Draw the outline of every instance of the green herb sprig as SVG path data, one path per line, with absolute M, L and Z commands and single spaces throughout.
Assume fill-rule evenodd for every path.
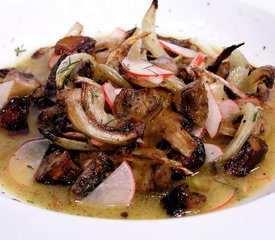
M 60 73 L 67 72 L 65 71 L 69 70 L 70 67 L 75 64 L 79 63 L 80 61 L 71 62 L 71 58 L 69 56 L 68 64 L 62 68 L 58 71 L 58 75 Z M 66 61 L 65 63 L 67 63 Z
M 231 188 L 237 191 L 240 189 L 232 185 L 218 180 L 214 179 L 214 181 L 221 184 Z
M 18 47 L 14 49 L 15 53 L 16 53 L 16 57 L 17 57 L 21 54 L 20 53 L 27 51 L 26 49 L 23 49 L 23 45 L 24 46 L 22 43 L 21 47 Z
M 143 68 L 144 69 L 145 69 L 155 74 L 157 75 L 155 76 L 159 76 L 160 75 L 151 69 L 149 68 L 151 68 L 155 65 L 150 65 Z

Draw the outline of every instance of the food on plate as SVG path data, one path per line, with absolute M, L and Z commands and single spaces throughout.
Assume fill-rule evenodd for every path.
M 271 66 L 256 67 L 251 65 L 239 49 L 245 43 L 235 44 L 218 51 L 200 39 L 179 39 L 156 34 L 155 23 L 158 1 L 154 0 L 142 20 L 141 28 L 136 27 L 127 31 L 120 28 L 115 29 L 109 37 L 98 39 L 82 35 L 83 26 L 77 22 L 54 46 L 39 49 L 28 59 L 12 68 L 0 69 L 0 107 L 1 149 L 6 148 L 4 141 L 11 142 L 10 153 L 0 159 L 9 170 L 3 174 L 13 189 L 23 188 L 16 194 L 28 202 L 59 211 L 98 217 L 123 218 L 156 218 L 175 217 L 215 211 L 231 205 L 252 194 L 263 185 L 263 181 L 272 177 L 272 171 L 263 165 L 270 157 L 268 142 L 270 130 L 273 124 L 269 122 L 272 99 L 275 68 Z

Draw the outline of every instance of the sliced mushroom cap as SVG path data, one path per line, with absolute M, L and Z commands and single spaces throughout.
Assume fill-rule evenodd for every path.
M 166 139 L 167 141 L 171 143 L 172 147 L 173 148 L 178 151 L 185 156 L 189 158 L 196 149 L 198 143 L 190 136 L 188 132 L 184 130 L 180 123 L 184 121 L 184 117 L 174 112 L 166 110 L 162 110 L 153 121 L 150 122 L 147 126 L 144 133 L 144 140 L 147 146 L 151 147 L 155 147 L 162 139 Z
M 245 176 L 250 173 L 251 170 L 261 161 L 268 150 L 268 147 L 265 141 L 259 138 L 250 137 L 247 142 L 243 145 L 239 152 L 233 157 L 228 160 L 224 167 L 225 168 L 227 173 L 231 175 L 238 176 Z
M 9 96 L 15 96 L 22 97 L 27 95 L 33 91 L 40 86 L 40 83 L 36 80 L 32 74 L 28 74 L 22 73 L 15 69 L 11 69 L 3 80 L 3 82 L 13 81 L 13 85 L 11 89 L 10 88 Z
M 162 109 L 162 98 L 156 90 L 152 89 L 141 89 L 137 90 L 127 89 L 122 89 L 115 99 L 113 112 L 115 117 L 119 118 L 130 119 L 132 118 L 143 122 L 147 122 L 154 118 Z
M 71 53 L 75 52 L 80 53 L 86 53 L 91 54 L 94 49 L 96 41 L 93 39 L 89 37 L 81 36 L 77 35 L 79 36 L 67 36 L 61 39 L 56 43 L 55 48 L 55 53 L 56 55 L 60 55 L 64 53 Z
M 177 73 L 178 68 L 177 67 L 176 63 L 174 63 L 173 59 L 169 57 L 163 56 L 160 57 L 154 60 L 150 61 L 153 64 L 163 69 L 164 69 L 168 70 L 172 72 L 176 75 Z
M 173 102 L 174 102 L 175 106 L 179 112 L 183 114 L 183 116 L 192 122 L 201 127 L 203 127 L 207 118 L 208 114 L 208 103 L 206 90 L 202 81 L 201 80 L 197 80 L 193 82 L 187 85 L 188 86 L 181 91 L 180 91 L 175 94 Z
M 274 80 L 275 76 L 275 69 L 274 67 L 270 65 L 266 65 L 259 68 L 258 68 L 251 73 L 248 78 L 249 82 L 251 82 L 251 84 L 255 84 L 257 85 L 262 82 L 264 82 L 267 88 L 270 89 L 273 87 Z
M 237 45 L 233 45 L 224 49 L 216 59 L 215 62 L 208 67 L 207 70 L 212 72 L 215 73 L 217 72 L 219 67 L 223 60 L 230 56 L 231 53 L 236 49 L 245 44 L 243 43 L 241 43 Z

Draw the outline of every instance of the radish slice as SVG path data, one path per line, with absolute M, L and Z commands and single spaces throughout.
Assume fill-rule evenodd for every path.
M 206 127 L 195 127 L 191 132 L 192 134 L 199 138 L 202 138 L 204 134 L 206 129 L 204 128 Z
M 102 85 L 102 89 L 104 93 L 106 101 L 110 107 L 112 109 L 113 109 L 113 105 L 115 98 L 117 94 L 115 92 L 115 88 L 109 83 L 107 82 Z
M 106 143 L 98 141 L 94 139 L 90 139 L 90 143 L 95 146 L 102 147 L 102 146 L 106 146 Z
M 164 78 L 162 77 L 164 76 L 159 75 L 161 76 L 151 77 L 144 77 L 140 79 L 143 80 L 144 80 L 152 83 L 158 85 L 162 83 Z M 139 80 L 139 79 L 140 78 L 136 79 Z
M 82 203 L 86 205 L 90 205 L 115 206 L 126 206 L 130 205 L 135 195 L 136 187 L 136 181 L 135 176 L 130 166 L 127 162 L 123 162 L 109 177 L 96 188 L 88 195 L 82 199 Z
M 240 90 L 224 79 L 217 75 L 211 72 L 207 71 L 206 72 L 217 80 L 221 82 L 234 93 L 241 98 L 248 98 L 248 96 Z
M 50 71 L 57 62 L 61 56 L 62 55 L 55 55 L 51 57 L 48 62 L 48 68 Z
M 272 180 L 270 176 L 264 176 L 266 177 L 258 178 L 257 177 L 256 181 L 271 181 Z
M 162 76 L 167 77 L 173 75 L 174 73 L 170 71 L 160 68 L 154 65 L 147 61 L 140 59 L 130 59 L 127 57 L 125 57 L 122 62 L 122 66 L 123 68 L 126 72 L 136 76 L 143 77 L 156 77 L 161 75 Z
M 191 49 L 186 48 L 178 46 L 174 44 L 161 40 L 159 40 L 160 44 L 165 48 L 179 55 L 183 56 L 187 58 L 193 59 L 196 58 L 199 53 Z
M 70 138 L 81 140 L 85 140 L 87 138 L 85 134 L 78 132 L 65 132 L 61 134 L 64 136 Z
M 188 67 L 189 68 L 195 67 L 199 67 L 203 61 L 205 57 L 204 54 L 202 54 L 201 52 L 197 54 L 196 58 L 194 58 Z
M 25 186 L 30 186 L 33 182 L 33 177 L 41 162 L 49 146 L 50 142 L 48 139 L 36 139 L 25 142 L 14 152 L 9 161 L 8 171 L 10 176 L 18 183 Z
M 116 95 L 118 95 L 122 89 L 123 88 L 115 88 L 114 91 Z
M 230 99 L 228 99 L 221 101 L 220 106 L 220 108 L 222 113 L 223 119 L 227 119 L 231 117 L 231 116 L 239 113 L 240 112 L 240 108 L 236 102 Z
M 0 86 L 0 109 L 7 103 L 10 93 L 11 90 L 14 84 L 14 81 L 6 81 L 8 82 L 1 83 Z
M 117 39 L 123 38 L 126 31 L 121 28 L 117 27 L 116 30 L 115 28 L 111 34 L 111 38 L 119 38 Z
M 257 98 L 252 98 L 248 97 L 248 98 L 237 99 L 235 100 L 237 104 L 241 104 L 243 103 L 250 102 L 256 106 L 259 107 L 261 107 L 262 109 L 263 105 L 263 104 L 261 100 Z
M 206 162 L 211 162 L 218 158 L 220 156 L 224 153 L 223 149 L 222 149 L 218 146 L 214 144 L 206 143 L 204 143 L 205 150 L 206 156 Z
M 144 141 L 140 138 L 139 138 L 135 141 L 142 147 L 146 147 L 146 145 Z
M 164 79 L 164 77 L 160 75 L 161 76 L 151 77 L 138 77 L 128 73 L 127 75 L 136 82 L 147 83 L 152 83 L 154 87 L 156 87 L 162 83 Z M 143 86 L 142 84 L 141 86 Z
M 210 84 L 205 84 L 206 92 L 207 90 L 208 106 L 208 110 L 209 108 L 208 114 L 205 125 L 206 129 L 208 132 L 211 138 L 215 138 L 217 136 L 219 128 L 221 125 L 223 121 L 222 114 L 218 104 L 215 99 L 213 92 L 209 85 Z
M 210 209 L 206 211 L 208 212 L 212 212 L 220 209 L 224 207 L 232 201 L 236 194 L 236 192 L 237 191 L 233 190 L 227 194 L 225 198 L 222 199 L 221 203 L 220 203 L 215 207 L 214 207 Z

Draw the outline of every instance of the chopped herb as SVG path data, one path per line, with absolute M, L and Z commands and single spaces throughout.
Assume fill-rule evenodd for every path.
M 69 56 L 69 60 L 68 65 L 67 65 L 59 70 L 58 72 L 59 73 L 57 74 L 62 73 L 66 71 L 69 70 L 70 67 L 75 64 L 81 62 L 79 61 L 71 62 L 71 58 Z M 67 63 L 66 61 L 65 64 Z
M 127 114 L 125 108 L 122 113 L 122 117 L 125 117 L 126 115 Z
M 100 182 L 103 182 L 105 179 L 105 177 L 103 173 L 101 173 L 98 175 Z
M 131 101 L 133 101 L 135 97 L 135 91 L 133 90 L 131 97 Z
M 26 51 L 26 49 L 21 49 L 23 48 L 23 44 L 22 43 L 21 47 L 18 47 L 14 49 L 14 50 L 16 54 L 16 56 L 19 56 L 19 54 Z
M 182 126 L 185 130 L 192 127 L 192 124 L 186 119 L 184 119 L 181 124 Z
M 35 169 L 30 165 L 27 165 L 27 167 L 33 170 Z
M 64 79 L 64 85 L 67 85 L 69 81 L 69 78 L 70 74 L 69 74 L 65 76 Z
M 160 75 L 151 69 L 149 69 L 155 65 L 151 65 L 143 68 L 144 69 L 145 69 L 155 74 L 157 75 L 155 76 L 159 76 Z
M 116 120 L 120 120 L 118 119 L 112 119 L 106 123 L 105 126 L 106 126 L 112 122 Z
M 92 91 L 91 96 L 91 101 L 93 105 L 94 103 L 94 93 Z
M 252 122 L 256 122 L 258 114 L 258 111 L 254 114 Z
M 101 124 L 103 124 L 103 120 L 102 119 L 100 120 Z
M 122 63 L 124 67 L 128 70 L 130 70 L 129 65 L 130 64 L 124 65 L 126 64 Z
M 117 129 L 115 130 L 127 132 L 130 130 L 127 128 L 119 127 L 114 129 Z
M 28 203 L 34 204 L 34 202 L 30 200 L 27 200 Z
M 82 195 L 86 196 L 92 191 L 88 190 L 86 190 L 82 192 Z
M 161 82 L 164 84 L 167 84 L 167 82 L 165 81 Z
M 222 182 L 218 180 L 214 179 L 214 181 L 221 184 L 229 187 L 232 188 L 237 191 L 240 190 L 238 188 L 230 184 Z
M 163 97 L 161 95 L 158 100 L 160 103 L 163 99 Z
M 52 167 L 58 162 L 54 161 L 56 162 L 54 162 L 49 166 Z

